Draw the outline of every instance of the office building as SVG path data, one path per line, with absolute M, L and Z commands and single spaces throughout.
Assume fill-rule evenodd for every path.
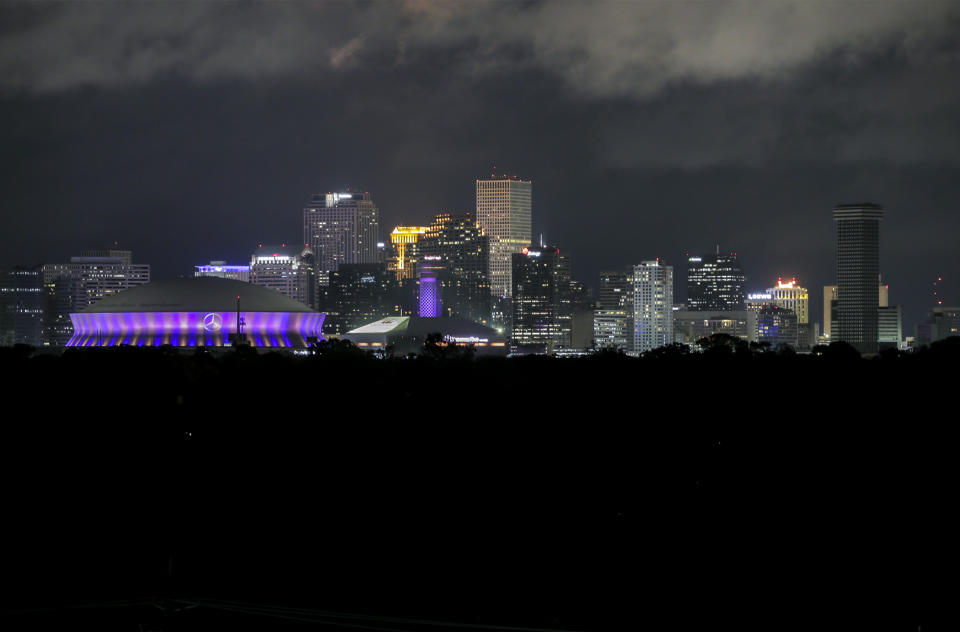
M 614 310 L 596 309 L 593 314 L 593 341 L 596 349 L 612 349 L 626 352 L 632 342 L 632 311 L 627 311 L 623 309 Z
M 546 353 L 560 347 L 569 347 L 571 343 L 572 317 L 570 298 L 570 263 L 566 255 L 561 255 L 558 248 L 548 246 L 540 248 L 524 248 L 521 252 L 512 254 L 512 339 L 517 346 L 541 346 Z
M 405 279 L 413 278 L 416 274 L 417 264 L 419 260 L 419 244 L 428 227 L 414 226 L 396 226 L 390 234 L 390 254 L 387 260 L 387 269 L 395 274 L 397 280 L 401 281 Z
M 915 339 L 917 344 L 923 345 L 942 340 L 952 336 L 960 336 L 960 307 L 952 307 L 937 305 L 931 309 L 924 321 L 916 326 Z
M 745 310 L 750 311 L 755 313 L 766 307 L 768 307 L 774 304 L 773 295 L 768 291 L 763 292 L 755 292 L 747 294 L 744 302 Z
M 651 261 L 646 261 L 631 268 L 629 280 L 632 297 L 633 327 L 629 352 L 635 355 L 674 343 L 673 320 L 673 268 L 664 264 L 659 259 Z
M 491 319 L 491 295 L 488 271 L 489 261 L 489 239 L 471 213 L 439 213 L 418 242 L 419 257 L 434 263 L 442 262 L 449 274 L 443 288 L 444 302 L 448 316 L 459 316 L 486 325 Z
M 740 311 L 744 309 L 744 290 L 745 278 L 737 253 L 719 254 L 719 247 L 716 254 L 700 256 L 688 256 L 687 281 L 687 310 L 692 311 Z
M 304 209 L 304 243 L 310 246 L 315 256 L 318 281 L 322 286 L 327 284 L 330 272 L 337 270 L 340 264 L 373 264 L 382 259 L 384 250 L 379 233 L 379 211 L 368 192 L 359 193 L 348 191 L 341 193 L 314 194 Z
M 18 266 L 0 274 L 0 346 L 10 346 L 21 344 L 40 346 L 43 342 L 45 299 L 42 269 L 38 266 Z
M 299 258 L 293 249 L 284 244 L 277 246 L 266 245 L 260 244 L 251 257 L 249 280 L 252 284 L 271 289 L 300 302 L 304 289 L 301 285 L 301 278 L 299 272 L 300 263 Z
M 836 330 L 836 321 L 837 293 L 838 292 L 837 285 L 827 285 L 823 287 L 823 334 L 825 339 L 829 341 L 832 335 L 832 332 Z
M 887 305 L 878 307 L 878 344 L 880 349 L 891 348 L 900 348 L 903 343 L 902 307 L 898 305 L 891 306 Z
M 195 266 L 194 277 L 211 277 L 224 278 L 244 282 L 249 282 L 250 274 L 250 265 L 228 265 L 225 261 L 219 260 L 211 261 L 209 265 L 199 265 Z
M 883 214 L 882 206 L 870 203 L 837 205 L 832 212 L 837 231 L 838 330 L 832 333 L 834 339 L 849 343 L 862 353 L 878 351 L 878 308 L 877 283 L 879 276 L 879 224 Z
M 399 291 L 400 287 L 393 273 L 387 270 L 385 264 L 342 264 L 339 269 L 331 273 L 328 285 L 321 287 L 320 303 L 322 311 L 328 313 L 323 330 L 330 335 L 339 335 L 382 318 L 410 313 L 412 306 L 404 308 Z
M 784 281 L 782 277 L 778 277 L 776 286 L 767 289 L 766 293 L 770 295 L 773 303 L 777 306 L 793 310 L 797 318 L 797 322 L 801 324 L 809 322 L 809 294 L 807 289 L 799 285 L 795 277 L 788 281 Z
M 823 324 L 824 340 L 828 342 L 840 339 L 830 335 L 838 330 L 839 315 L 838 285 L 828 285 L 823 287 L 824 305 L 824 319 Z M 882 277 L 879 277 L 878 294 L 878 308 L 882 309 L 891 307 L 889 303 L 889 285 L 883 282 Z M 886 333 L 882 336 L 878 333 L 878 343 L 882 338 L 885 342 L 889 342 L 891 317 L 888 313 L 885 317 L 886 321 Z
M 491 293 L 496 297 L 510 297 L 514 286 L 512 282 L 512 257 L 531 245 L 532 227 L 532 182 L 513 177 L 491 175 L 490 180 L 476 180 L 476 220 L 489 239 L 489 263 L 488 270 Z
M 630 275 L 627 271 L 601 271 L 598 300 L 594 312 L 593 330 L 594 346 L 599 349 L 607 348 L 628 351 L 632 344 L 633 318 L 633 298 L 632 287 L 629 281 Z
M 315 254 L 309 245 L 306 243 L 298 258 L 297 279 L 297 300 L 315 310 L 319 309 L 319 283 L 317 271 L 317 260 Z
M 420 263 L 417 268 L 418 282 L 418 296 L 417 315 L 422 318 L 438 318 L 445 315 L 444 304 L 444 286 L 450 286 L 451 278 L 448 268 L 440 258 L 431 257 Z
M 127 289 L 150 282 L 150 265 L 133 263 L 132 252 L 127 249 L 83 250 L 80 255 L 71 258 L 68 264 L 46 264 L 42 266 L 43 282 L 46 294 L 44 333 L 44 344 L 51 346 L 64 346 L 73 334 L 73 326 L 70 320 L 70 313 L 78 312 L 106 297 Z
M 769 343 L 772 348 L 781 345 L 788 345 L 794 349 L 798 343 L 798 336 L 797 315 L 793 310 L 775 305 L 760 310 L 757 314 L 757 343 Z
M 750 342 L 757 342 L 758 323 L 758 310 L 746 310 L 726 312 L 715 311 L 709 312 L 680 310 L 673 312 L 674 334 L 674 340 L 679 343 L 692 344 L 703 338 L 716 334 L 724 334 Z
M 566 299 L 569 303 L 569 310 L 571 314 L 571 334 L 570 345 L 572 349 L 585 350 L 594 346 L 594 315 L 595 303 L 592 290 L 579 281 L 571 279 L 569 292 Z

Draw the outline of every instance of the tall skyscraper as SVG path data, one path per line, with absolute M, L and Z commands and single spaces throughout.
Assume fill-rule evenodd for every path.
M 439 213 L 418 242 L 419 257 L 443 264 L 448 272 L 443 289 L 443 302 L 448 314 L 469 319 L 486 325 L 491 317 L 491 296 L 488 272 L 489 260 L 489 239 L 470 213 Z
M 285 244 L 278 246 L 265 246 L 261 244 L 252 256 L 249 275 L 249 283 L 269 288 L 315 309 L 317 301 L 316 293 L 315 262 L 312 249 L 306 245 L 299 255 Z
M 835 310 L 837 303 L 837 298 L 838 290 L 837 285 L 827 285 L 823 287 L 823 331 L 826 339 L 831 339 L 834 333 L 836 318 Z
M 593 336 L 594 343 L 597 348 L 608 348 L 628 351 L 632 345 L 633 317 L 633 295 L 629 272 L 625 271 L 601 271 L 598 302 L 594 311 Z
M 839 311 L 838 304 L 838 287 L 835 283 L 834 285 L 827 285 L 823 287 L 823 312 L 824 316 L 823 329 L 824 335 L 827 339 L 838 340 L 838 315 Z M 889 307 L 889 286 L 883 282 L 882 278 L 879 278 L 878 307 L 881 308 Z
M 17 266 L 12 269 L 0 274 L 0 346 L 11 346 L 17 344 L 25 344 L 35 346 L 42 346 L 45 303 L 42 269 L 38 266 Z
M 629 278 L 632 294 L 633 326 L 630 353 L 639 354 L 674 342 L 673 323 L 673 268 L 664 264 L 658 259 L 633 266 Z
M 428 229 L 424 226 L 396 226 L 390 234 L 391 246 L 390 254 L 387 263 L 387 269 L 394 272 L 398 281 L 415 277 L 419 259 L 419 243 Z
M 368 192 L 358 193 L 329 193 L 323 194 L 314 194 L 304 209 L 304 243 L 310 246 L 316 258 L 318 280 L 321 285 L 327 285 L 330 272 L 337 270 L 340 264 L 377 263 L 379 255 L 379 212 Z
M 736 253 L 722 254 L 718 253 L 711 255 L 688 257 L 687 292 L 687 310 L 692 311 L 738 311 L 744 309 L 744 289 L 745 277 Z
M 797 323 L 802 324 L 809 323 L 809 294 L 807 289 L 799 285 L 795 277 L 788 281 L 783 281 L 783 277 L 778 277 L 776 286 L 765 290 L 771 297 L 772 303 L 780 307 L 792 310 L 795 314 Z
M 417 316 L 425 318 L 437 318 L 444 315 L 444 284 L 450 285 L 450 274 L 448 268 L 439 258 L 431 256 L 417 266 L 418 284 L 418 295 Z
M 297 279 L 297 300 L 314 310 L 318 310 L 319 304 L 319 298 L 317 274 L 317 266 L 316 257 L 311 247 L 306 243 L 298 258 Z
M 544 345 L 547 351 L 560 347 L 569 347 L 571 343 L 572 324 L 570 262 L 556 247 L 525 248 L 519 253 L 512 254 L 513 310 L 513 321 L 512 338 L 520 345 Z
M 384 263 L 370 263 L 368 264 L 344 264 L 336 271 L 331 273 L 329 285 L 321 288 L 320 310 L 327 313 L 323 328 L 325 334 L 342 334 L 387 316 L 400 315 L 399 285 L 393 273 L 388 271 Z
M 879 276 L 879 223 L 883 215 L 883 206 L 870 203 L 837 205 L 832 212 L 837 229 L 838 329 L 833 338 L 849 343 L 862 353 L 878 351 L 878 303 L 877 284 Z
M 489 276 L 491 293 L 496 297 L 510 297 L 512 290 L 512 256 L 521 252 L 523 248 L 531 246 L 532 228 L 532 182 L 522 180 L 515 176 L 499 176 L 492 174 L 490 180 L 476 180 L 476 200 L 477 222 L 489 238 Z
M 250 283 L 272 289 L 291 298 L 296 299 L 297 291 L 297 263 L 295 255 L 286 245 L 274 246 L 261 244 L 251 257 L 250 270 Z

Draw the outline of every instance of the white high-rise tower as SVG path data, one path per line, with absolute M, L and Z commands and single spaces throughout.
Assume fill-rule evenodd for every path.
M 376 263 L 379 238 L 379 212 L 368 192 L 358 193 L 338 193 L 315 194 L 304 209 L 304 244 L 310 246 L 316 258 L 317 274 L 321 285 L 325 285 L 330 272 L 337 270 L 341 263 Z
M 512 292 L 512 255 L 531 245 L 532 225 L 532 182 L 522 180 L 515 176 L 500 176 L 491 173 L 491 180 L 476 180 L 476 194 L 477 222 L 489 238 L 489 275 L 491 294 L 496 297 L 510 297 Z
M 631 268 L 629 281 L 633 302 L 633 328 L 630 350 L 634 355 L 673 343 L 673 266 L 666 266 L 659 259 L 642 263 Z

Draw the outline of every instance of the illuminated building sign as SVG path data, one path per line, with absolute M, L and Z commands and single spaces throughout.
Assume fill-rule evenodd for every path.
M 217 313 L 209 313 L 204 316 L 203 325 L 204 330 L 208 332 L 217 332 L 221 330 L 222 326 L 222 317 Z
M 327 199 L 327 205 L 330 206 L 337 203 L 342 200 L 353 200 L 353 193 L 328 193 L 326 197 Z
M 489 342 L 489 339 L 475 336 L 456 336 L 446 335 L 442 338 L 445 342 L 449 342 L 463 344 L 476 344 L 481 343 L 485 344 Z
M 747 295 L 747 300 L 772 300 L 772 295 L 768 293 L 752 293 Z
M 240 273 L 245 272 L 249 272 L 249 266 L 219 266 L 204 265 L 200 266 L 196 266 L 197 270 L 202 273 L 223 272 Z

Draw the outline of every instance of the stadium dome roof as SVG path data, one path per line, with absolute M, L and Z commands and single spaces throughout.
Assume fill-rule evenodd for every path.
M 118 292 L 102 299 L 84 309 L 83 313 L 173 312 L 228 312 L 236 310 L 236 299 L 240 296 L 240 307 L 243 312 L 313 312 L 309 307 L 274 290 L 249 283 L 216 277 L 192 277 L 179 279 L 155 281 Z

